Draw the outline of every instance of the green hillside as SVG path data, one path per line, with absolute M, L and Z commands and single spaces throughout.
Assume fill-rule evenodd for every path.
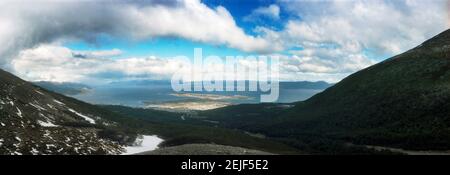
M 411 50 L 353 74 L 335 85 L 305 101 L 296 103 L 294 107 L 287 109 L 280 109 L 275 112 L 267 113 L 267 105 L 254 106 L 253 111 L 235 112 L 240 108 L 235 106 L 218 110 L 208 111 L 201 115 L 220 122 L 224 126 L 262 133 L 272 137 L 283 138 L 296 145 L 311 144 L 312 140 L 333 140 L 333 143 L 379 145 L 409 149 L 426 150 L 430 149 L 437 150 L 450 149 L 450 29 Z

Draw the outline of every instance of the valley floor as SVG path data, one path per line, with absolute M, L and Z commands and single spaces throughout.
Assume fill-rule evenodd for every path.
M 272 155 L 272 153 L 238 147 L 229 146 L 212 144 L 187 144 L 183 145 L 157 149 L 153 151 L 150 151 L 139 153 L 139 155 Z

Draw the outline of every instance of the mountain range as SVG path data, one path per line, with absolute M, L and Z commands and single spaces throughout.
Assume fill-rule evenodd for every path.
M 0 69 L 0 155 L 73 155 L 110 154 L 114 155 L 126 153 L 126 147 L 134 144 L 138 134 L 157 135 L 165 139 L 161 146 L 168 147 L 194 143 L 200 143 L 194 146 L 201 150 L 208 148 L 221 148 L 223 153 L 232 153 L 238 150 L 259 150 L 277 153 L 297 153 L 297 150 L 287 145 L 273 141 L 249 136 L 243 132 L 222 128 L 211 127 L 202 125 L 198 120 L 188 118 L 187 114 L 166 112 L 149 109 L 135 108 L 120 106 L 103 106 L 93 105 L 47 90 L 32 83 L 23 80 Z M 200 145 L 213 142 L 216 146 Z M 229 145 L 229 147 L 219 145 Z
M 166 139 L 161 146 L 166 147 L 197 143 L 216 144 L 247 148 L 268 153 L 288 154 L 309 153 L 329 154 L 350 153 L 371 153 L 380 152 L 371 148 L 375 146 L 413 150 L 450 150 L 450 30 L 447 30 L 416 47 L 406 52 L 355 73 L 323 91 L 304 101 L 287 104 L 266 103 L 262 104 L 240 104 L 212 110 L 186 113 L 173 113 L 140 108 L 134 108 L 119 106 L 96 106 L 50 91 L 14 76 L 0 69 L 0 154 L 121 154 L 125 146 L 135 140 L 137 133 L 148 133 L 157 134 Z
M 36 81 L 38 82 L 31 82 L 34 84 L 38 86 L 48 90 L 54 92 L 61 94 L 68 95 L 77 95 L 83 93 L 85 93 L 92 89 L 90 86 L 78 83 L 62 82 L 41 81 L 40 81 Z

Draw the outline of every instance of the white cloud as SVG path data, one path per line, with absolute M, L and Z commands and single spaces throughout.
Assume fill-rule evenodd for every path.
M 278 31 L 263 27 L 259 27 L 255 30 L 270 41 L 286 48 L 295 48 L 288 51 L 295 56 L 289 58 L 283 67 L 288 80 L 295 75 L 308 79 L 308 75 L 318 78 L 324 78 L 330 81 L 338 81 L 347 75 L 376 63 L 386 57 L 398 54 L 416 46 L 422 42 L 443 31 L 449 27 L 446 4 L 446 0 L 438 0 L 424 1 L 418 0 L 396 1 L 365 1 L 361 0 L 345 1 L 335 0 L 337 1 L 280 0 L 281 7 L 300 19 L 293 18 L 287 21 L 285 26 L 282 30 Z
M 289 58 L 285 58 L 288 60 L 286 62 L 291 65 L 294 65 L 297 71 L 307 73 L 307 72 L 322 73 L 349 73 L 354 72 L 369 66 L 376 62 L 367 58 L 363 55 L 357 54 L 353 54 L 347 55 L 348 53 L 339 49 L 307 49 L 305 50 L 297 51 L 293 51 L 295 55 Z M 334 58 L 338 57 L 339 59 Z
M 269 18 L 275 20 L 281 19 L 280 18 L 280 8 L 279 6 L 275 4 L 272 4 L 266 7 L 260 7 L 256 9 L 253 10 L 249 15 L 244 17 L 244 21 L 253 21 L 258 20 L 258 19 L 263 17 L 265 18 Z
M 283 35 L 287 38 L 291 40 L 291 44 L 296 44 L 301 45 L 306 42 L 319 43 L 333 43 L 345 47 L 353 47 L 353 51 L 360 51 L 365 48 L 373 50 L 376 54 L 383 55 L 393 55 L 398 54 L 418 45 L 422 42 L 443 31 L 448 28 L 446 0 L 432 0 L 428 1 L 416 0 L 399 1 L 377 0 L 365 1 L 361 0 L 345 1 L 288 1 L 284 0 L 282 4 L 289 10 L 303 19 L 301 20 L 290 20 L 285 27 Z
M 114 60 L 109 58 L 123 53 L 119 49 L 106 51 L 75 51 L 59 46 L 45 45 L 73 39 L 95 42 L 95 37 L 102 34 L 136 40 L 158 37 L 178 37 L 206 43 L 224 45 L 246 51 L 267 52 L 280 51 L 286 48 L 292 48 L 288 52 L 295 56 L 281 60 L 281 80 L 325 80 L 335 82 L 349 74 L 375 63 L 386 56 L 400 53 L 417 45 L 449 27 L 446 0 L 366 1 L 359 0 L 341 1 L 280 0 L 279 5 L 273 5 L 256 9 L 247 18 L 262 18 L 280 19 L 280 7 L 294 17 L 286 20 L 285 26 L 279 31 L 260 26 L 254 30 L 258 35 L 254 36 L 246 34 L 236 23 L 230 13 L 223 7 L 211 8 L 197 0 L 189 0 L 165 1 L 153 0 L 147 3 L 136 1 L 112 1 L 108 3 L 84 1 L 80 2 L 73 1 L 59 2 L 55 1 L 35 2 L 22 1 L 13 3 L 0 1 L 0 64 L 9 63 L 5 58 L 14 58 L 10 67 L 21 76 L 29 80 L 74 81 L 83 81 L 96 78 L 106 79 L 110 76 L 137 77 L 168 77 L 183 64 L 166 59 L 152 57 L 144 58 L 127 58 Z M 73 57 L 79 54 L 83 59 Z
M 153 56 L 145 57 L 134 57 L 117 59 L 97 57 L 83 57 L 81 58 L 73 53 L 85 51 L 75 51 L 65 47 L 56 45 L 40 45 L 38 47 L 21 51 L 16 58 L 14 58 L 11 64 L 15 74 L 27 80 L 34 81 L 74 82 L 95 83 L 104 83 L 109 81 L 113 81 L 133 79 L 170 79 L 174 73 L 181 70 L 183 74 L 191 74 L 191 62 L 185 62 L 181 60 L 173 58 L 158 58 Z M 194 69 L 195 74 L 204 75 L 220 72 L 224 72 L 224 63 L 207 65 L 202 68 Z
M 115 48 L 116 49 L 108 50 L 88 51 L 76 51 L 72 52 L 72 54 L 74 57 L 83 58 L 89 58 L 87 57 L 94 58 L 106 58 L 118 56 L 122 55 L 123 51 L 119 49 Z
M 159 59 L 154 57 L 117 59 L 88 57 L 82 58 L 74 57 L 73 53 L 76 52 L 65 47 L 52 45 L 42 45 L 38 47 L 21 51 L 16 58 L 14 58 L 11 64 L 15 73 L 26 80 L 37 81 L 73 82 L 95 82 L 99 81 L 106 82 L 112 79 L 133 78 L 131 77 L 146 75 L 152 78 L 161 77 L 170 78 L 171 74 L 177 70 L 182 64 L 175 61 L 164 59 Z
M 188 74 L 192 73 L 190 67 L 191 62 L 184 62 L 180 60 L 172 58 L 158 58 L 153 56 L 145 57 L 134 57 L 117 59 L 97 57 L 86 57 L 80 58 L 73 55 L 74 52 L 84 52 L 82 51 L 75 51 L 65 47 L 56 45 L 40 45 L 38 47 L 21 51 L 11 64 L 15 74 L 29 81 L 79 82 L 88 83 L 104 83 L 112 81 L 135 79 L 170 79 L 174 73 L 181 70 L 183 74 Z M 326 64 L 326 59 L 318 63 L 313 60 L 305 60 L 306 56 L 302 58 L 296 57 L 289 58 L 285 56 L 281 56 L 280 63 L 280 73 L 279 78 L 282 80 L 325 80 L 335 82 L 344 75 L 330 63 Z M 223 79 L 234 77 L 241 81 L 250 78 L 243 74 L 233 75 L 225 69 L 225 61 L 219 63 L 205 64 L 203 69 L 199 68 L 195 69 L 194 73 L 205 76 L 215 73 L 223 73 Z M 263 62 L 256 60 L 240 59 L 235 63 L 253 70 L 257 70 L 257 65 L 268 65 Z M 354 68 L 350 64 L 349 68 Z
M 0 46 L 1 65 L 8 61 L 4 58 L 9 58 L 23 49 L 31 48 L 43 43 L 50 43 L 63 40 L 79 39 L 95 43 L 95 37 L 101 33 L 133 40 L 138 40 L 159 37 L 179 37 L 195 41 L 223 45 L 245 51 L 268 52 L 279 49 L 260 37 L 248 35 L 241 28 L 237 26 L 231 14 L 223 7 L 210 8 L 198 0 L 182 0 L 170 2 L 157 2 L 142 3 L 131 1 L 110 1 L 106 2 L 70 1 L 22 1 L 12 2 L 4 1 L 0 2 Z

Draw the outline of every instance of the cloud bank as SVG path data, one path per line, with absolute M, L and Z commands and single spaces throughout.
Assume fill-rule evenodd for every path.
M 107 35 L 134 41 L 144 40 L 161 37 L 173 37 L 215 45 L 221 45 L 256 54 L 277 54 L 281 55 L 281 80 L 324 80 L 335 82 L 354 72 L 362 69 L 388 57 L 408 50 L 449 27 L 448 0 L 407 0 L 403 1 L 387 0 L 318 1 L 304 0 L 280 0 L 273 4 L 253 9 L 243 20 L 274 20 L 279 22 L 281 27 L 277 30 L 266 26 L 255 26 L 251 35 L 237 25 L 235 19 L 224 6 L 210 7 L 198 0 L 186 0 L 114 1 L 0 1 L 0 65 L 28 80 L 65 81 L 85 81 L 106 80 L 116 78 L 167 78 L 183 64 L 167 59 L 150 56 L 143 58 L 128 58 L 114 59 L 125 52 L 119 49 L 92 51 L 74 50 L 61 46 L 66 41 L 79 40 L 95 44 L 98 36 Z M 282 20 L 282 13 L 289 17 Z
M 224 7 L 220 6 L 213 9 L 203 4 L 198 0 L 186 0 L 182 1 L 159 1 L 143 3 L 138 3 L 131 1 L 82 1 L 21 1 L 13 2 L 4 1 L 0 2 L 0 45 L 0 57 L 3 62 L 23 49 L 31 48 L 43 43 L 59 42 L 63 40 L 76 39 L 94 43 L 97 36 L 103 34 L 137 40 L 159 37 L 177 37 L 184 38 L 189 40 L 213 44 L 220 44 L 245 51 L 268 52 L 280 49 L 260 37 L 247 35 L 243 29 L 239 28 L 231 15 Z
M 280 19 L 280 8 L 279 6 L 275 4 L 272 4 L 266 7 L 260 7 L 256 9 L 253 10 L 249 15 L 244 17 L 244 21 L 254 21 L 259 19 L 260 18 L 269 18 L 273 20 L 277 20 Z
M 310 44 L 331 43 L 351 51 L 360 51 L 363 49 L 370 49 L 375 53 L 381 55 L 385 54 L 390 55 L 398 54 L 415 46 L 450 27 L 448 21 L 448 12 L 450 8 L 447 0 L 432 0 L 428 1 L 416 0 L 407 0 L 403 1 L 389 0 L 354 0 L 348 1 L 342 0 L 328 1 L 279 0 L 285 9 L 295 15 L 301 18 L 301 20 L 289 20 L 284 30 L 281 34 L 291 39 L 291 44 L 295 44 L 304 46 Z

